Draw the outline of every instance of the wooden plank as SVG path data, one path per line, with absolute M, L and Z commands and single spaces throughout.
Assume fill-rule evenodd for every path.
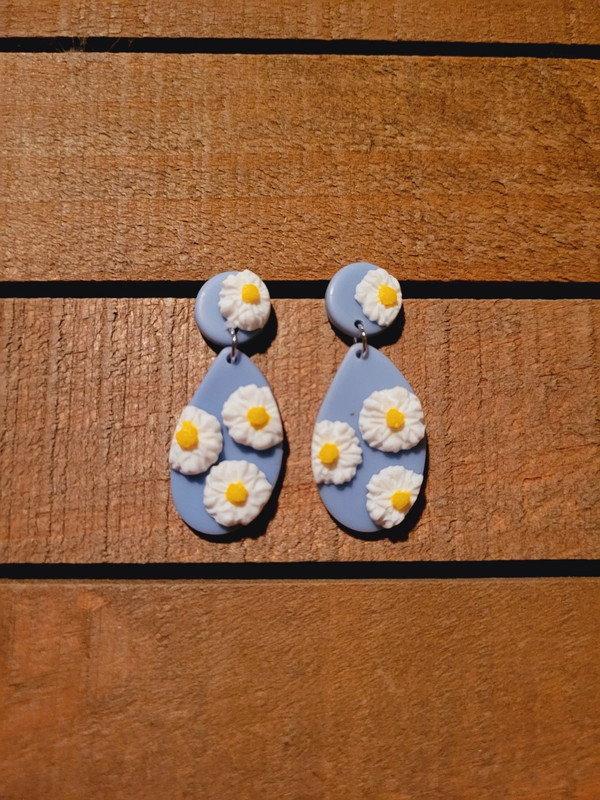
M 267 583 L 5 583 L 0 586 L 0 692 L 3 726 L 3 767 L 0 776 L 2 798 L 187 798 L 340 798 L 502 800 L 596 800 L 600 791 L 600 694 L 598 661 L 600 598 L 597 580 L 541 580 L 522 581 Z
M 594 301 L 416 300 L 405 302 L 406 323 L 400 342 L 382 349 L 402 370 L 422 400 L 427 416 L 430 461 L 425 509 L 413 528 L 398 539 L 364 540 L 340 531 L 322 507 L 312 480 L 309 455 L 312 426 L 323 395 L 347 348 L 327 324 L 321 300 L 275 300 L 278 332 L 270 348 L 253 358 L 269 379 L 280 404 L 289 444 L 286 477 L 273 518 L 249 537 L 224 544 L 198 538 L 181 522 L 170 501 L 166 456 L 174 422 L 214 358 L 194 326 L 192 299 L 37 299 L 4 301 L 1 348 L 5 361 L 6 401 L 2 403 L 0 468 L 3 521 L 0 539 L 1 562 L 173 562 L 445 560 L 588 558 L 599 557 L 598 433 L 595 418 L 599 394 L 597 363 L 600 305 Z
M 600 187 L 597 178 L 600 131 L 600 63 L 592 61 L 505 59 L 89 54 L 5 54 L 0 61 L 0 173 L 3 177 L 0 236 L 2 280 L 74 279 L 202 279 L 224 269 L 255 266 L 266 279 L 327 278 L 344 263 L 364 259 L 399 272 L 404 279 L 453 280 L 596 280 L 599 276 Z
M 116 36 L 130 37 L 163 36 L 169 37 L 365 39 L 435 41 L 600 43 L 600 11 L 597 0 L 572 0 L 567 4 L 558 0 L 506 0 L 501 4 L 488 0 L 475 0 L 467 5 L 445 0 L 406 0 L 401 4 L 391 0 L 363 0 L 359 3 L 336 0 L 306 0 L 300 3 L 274 3 L 269 0 L 247 0 L 243 3 L 224 3 L 217 0 L 188 0 L 174 4 L 166 0 L 146 0 L 142 2 L 108 3 L 95 0 L 46 0 L 43 4 L 32 0 L 0 0 L 0 33 L 12 36 Z

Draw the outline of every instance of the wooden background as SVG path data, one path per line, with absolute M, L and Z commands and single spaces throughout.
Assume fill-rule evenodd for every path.
M 600 6 L 596 0 L 458 3 L 441 0 L 199 3 L 0 0 L 0 278 L 3 282 L 0 483 L 0 798 L 304 798 L 594 800 L 600 796 L 598 399 L 600 228 Z M 404 281 L 406 298 L 400 335 L 382 345 L 422 398 L 428 422 L 429 470 L 424 500 L 400 537 L 362 538 L 341 532 L 322 508 L 310 474 L 309 443 L 313 417 L 347 346 L 327 325 L 322 302 L 326 282 L 343 263 L 365 259 L 387 268 Z M 272 288 L 276 325 L 253 358 L 270 380 L 281 406 L 289 447 L 284 483 L 266 523 L 220 543 L 197 537 L 182 524 L 170 503 L 166 458 L 172 424 L 214 357 L 193 324 L 193 298 L 201 282 L 222 269 L 254 268 Z

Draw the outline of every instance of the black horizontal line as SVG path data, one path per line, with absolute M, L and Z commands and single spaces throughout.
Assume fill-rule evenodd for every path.
M 102 36 L 76 37 L 56 37 L 7 37 L 0 39 L 0 52 L 21 52 L 38 53 L 42 52 L 121 53 L 172 53 L 181 54 L 204 53 L 237 54 L 342 55 L 480 57 L 523 58 L 600 59 L 600 44 L 582 44 L 507 42 L 392 41 L 378 40 L 350 39 L 324 40 L 320 39 L 236 38 L 106 37 Z
M 216 563 L 212 564 L 168 563 L 134 564 L 0 564 L 0 579 L 21 580 L 74 580 L 256 580 L 260 579 L 327 580 L 364 579 L 483 579 L 504 578 L 509 579 L 573 577 L 600 577 L 600 560 L 537 560 L 442 562 L 368 562 L 334 563 L 299 562 L 291 563 Z
M 449 299 L 600 299 L 600 282 L 520 281 L 423 281 L 409 280 L 402 282 L 403 297 L 410 299 L 442 298 Z M 146 298 L 167 297 L 194 298 L 202 285 L 200 281 L 0 281 L 0 297 L 27 298 Z M 271 296 L 275 298 L 308 298 L 319 299 L 324 297 L 328 280 L 266 280 Z

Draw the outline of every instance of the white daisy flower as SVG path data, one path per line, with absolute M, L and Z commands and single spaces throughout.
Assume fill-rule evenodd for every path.
M 406 515 L 417 499 L 423 480 L 423 475 L 414 472 L 401 466 L 391 466 L 385 468 L 371 478 L 367 486 L 367 498 L 366 503 L 368 512 L 372 520 L 378 525 L 387 529 L 394 527 L 403 521 Z
M 324 420 L 316 423 L 313 435 L 311 449 L 311 456 L 313 473 L 316 482 L 320 483 L 341 485 L 351 480 L 356 473 L 358 465 L 362 462 L 362 453 L 358 439 L 352 427 L 345 422 Z
M 169 455 L 169 466 L 173 469 L 187 475 L 199 474 L 205 471 L 218 460 L 223 446 L 223 442 L 220 423 L 216 417 L 201 409 L 190 405 L 185 408 L 180 416 L 171 444 Z
M 414 447 L 425 435 L 425 426 L 422 406 L 415 394 L 402 387 L 398 386 L 391 389 L 375 391 L 364 400 L 359 417 L 359 428 L 364 439 L 372 447 L 385 452 L 396 452 Z
M 402 296 L 399 281 L 382 268 L 376 268 L 368 271 L 356 288 L 355 299 L 359 302 L 366 317 L 381 326 L 385 327 L 390 325 L 399 313 L 402 303 Z
M 223 422 L 227 427 L 231 436 L 236 442 L 261 450 L 267 449 L 283 441 L 283 428 L 277 404 L 269 387 L 259 387 L 253 383 L 240 387 L 230 395 L 223 405 L 222 412 Z
M 263 327 L 267 321 L 271 310 L 270 296 L 267 288 L 263 281 L 254 273 L 247 269 L 228 276 L 223 280 L 219 295 L 219 311 L 226 320 L 229 327 L 248 331 L 252 331 Z
M 253 463 L 242 460 L 225 460 L 213 467 L 206 478 L 204 493 L 204 504 L 209 514 L 222 526 L 247 525 L 255 519 L 264 507 L 270 497 L 272 489 L 263 472 Z

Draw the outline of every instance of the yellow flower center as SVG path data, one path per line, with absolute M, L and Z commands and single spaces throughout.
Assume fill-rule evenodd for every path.
M 401 429 L 404 424 L 405 420 L 405 415 L 400 411 L 394 407 L 389 409 L 386 413 L 386 422 L 389 428 L 393 430 L 397 430 Z
M 241 294 L 242 300 L 247 303 L 255 303 L 259 300 L 260 296 L 259 290 L 257 286 L 251 283 L 247 283 L 242 287 Z
M 391 307 L 397 304 L 398 300 L 397 293 L 395 289 L 389 286 L 385 285 L 381 285 L 378 292 L 378 298 L 381 303 L 386 307 Z
M 271 418 L 266 409 L 262 406 L 257 406 L 249 409 L 246 415 L 250 424 L 254 429 L 259 430 L 265 427 L 269 422 Z
M 188 420 L 182 421 L 180 429 L 176 432 L 175 437 L 177 442 L 182 449 L 193 449 L 198 443 L 199 439 L 197 426 Z
M 328 443 L 323 444 L 320 450 L 319 454 L 319 458 L 322 463 L 326 465 L 330 465 L 334 463 L 338 460 L 339 454 L 339 450 L 338 446 L 334 443 Z
M 240 505 L 244 504 L 248 496 L 248 490 L 242 482 L 237 482 L 233 483 L 230 483 L 227 488 L 225 494 L 226 500 L 231 503 L 236 505 Z
M 402 511 L 410 504 L 411 498 L 410 492 L 405 490 L 398 490 L 391 495 L 390 500 L 394 508 L 398 511 Z

